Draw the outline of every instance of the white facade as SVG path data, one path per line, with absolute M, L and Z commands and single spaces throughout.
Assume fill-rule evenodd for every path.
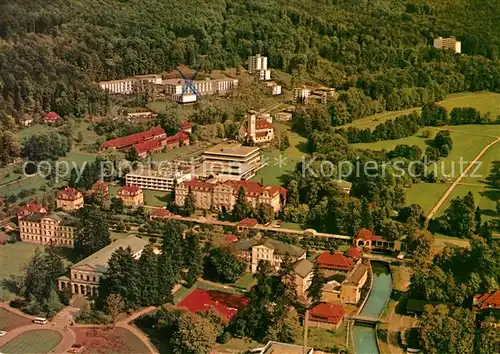
M 141 85 L 146 83 L 153 84 L 162 84 L 162 75 L 143 75 L 141 76 L 134 76 L 134 77 L 117 80 L 98 82 L 101 89 L 107 92 L 115 94 L 129 94 L 133 93 L 134 87 L 137 85 Z
M 234 90 L 238 87 L 238 79 L 229 79 L 231 78 L 213 80 L 208 78 L 204 80 L 193 81 L 192 83 L 197 92 L 202 96 L 206 95 L 221 94 Z M 180 103 L 186 103 L 195 102 L 197 98 L 195 94 L 189 89 L 182 96 L 182 90 L 185 83 L 185 79 L 169 79 L 167 80 L 163 80 L 162 84 L 165 90 L 165 94 Z
M 221 180 L 247 180 L 255 176 L 256 171 L 263 167 L 260 151 L 259 147 L 251 147 L 243 146 L 238 143 L 222 143 L 211 148 L 203 153 L 203 159 L 202 170 L 198 172 L 200 177 L 217 177 Z
M 134 171 L 126 175 L 126 184 L 136 186 L 142 189 L 160 191 L 170 192 L 174 190 L 175 185 L 192 179 L 192 174 L 188 172 L 172 169 L 168 169 L 163 171 Z
M 434 47 L 438 49 L 450 50 L 457 54 L 461 53 L 461 42 L 456 40 L 456 38 L 454 37 L 445 38 L 441 37 L 437 37 L 434 41 Z
M 248 72 L 253 73 L 264 70 L 264 71 L 267 70 L 267 57 L 258 54 L 254 56 L 249 56 L 248 61 Z

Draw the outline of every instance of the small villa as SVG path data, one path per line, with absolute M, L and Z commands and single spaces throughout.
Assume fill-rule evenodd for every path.
M 370 230 L 365 228 L 361 228 L 354 239 L 354 244 L 355 246 L 370 250 L 384 250 L 401 251 L 403 248 L 403 242 L 399 241 L 400 240 L 390 241 L 385 239 L 381 236 L 376 235 Z

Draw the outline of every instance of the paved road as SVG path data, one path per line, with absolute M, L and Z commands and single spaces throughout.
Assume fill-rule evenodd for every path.
M 434 216 L 442 205 L 460 182 L 468 173 L 475 165 L 479 159 L 483 156 L 486 151 L 500 141 L 500 136 L 497 139 L 485 147 L 481 151 L 475 158 L 452 184 L 427 216 L 426 223 L 428 223 Z
M 4 336 L 0 338 L 0 347 L 12 340 L 17 336 L 32 330 L 52 330 L 61 334 L 63 340 L 50 352 L 55 354 L 65 353 L 72 346 L 76 339 L 75 333 L 69 328 L 69 324 L 73 319 L 72 314 L 73 308 L 69 307 L 62 310 L 52 321 L 47 323 L 46 325 L 32 324 L 16 328 L 10 331 Z M 5 303 L 0 303 L 0 307 L 6 310 L 14 313 L 18 315 L 32 320 L 35 316 L 30 316 L 16 309 L 12 308 Z

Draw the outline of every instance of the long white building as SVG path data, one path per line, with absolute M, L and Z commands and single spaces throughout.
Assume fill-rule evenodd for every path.
M 107 92 L 115 94 L 129 94 L 133 93 L 135 89 L 144 85 L 149 84 L 153 84 L 157 85 L 162 83 L 162 76 L 154 74 L 152 75 L 143 75 L 131 77 L 123 79 L 98 82 L 101 89 Z
M 238 88 L 238 80 L 229 78 L 221 79 L 213 79 L 208 78 L 204 80 L 198 80 L 191 82 L 196 90 L 201 96 L 219 94 L 224 94 Z M 186 83 L 185 79 L 176 78 L 172 79 L 163 80 L 162 84 L 164 88 L 166 96 L 171 98 L 180 103 L 187 103 L 196 101 L 196 95 L 189 89 L 182 96 L 182 90 Z
M 136 186 L 142 189 L 159 191 L 170 192 L 174 190 L 175 185 L 192 179 L 192 173 L 187 169 L 173 167 L 171 168 L 163 169 L 159 171 L 157 170 L 137 170 L 131 172 L 126 175 L 126 185 L 131 185 Z

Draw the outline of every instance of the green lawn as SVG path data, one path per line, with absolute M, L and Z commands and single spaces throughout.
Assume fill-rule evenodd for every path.
M 244 275 L 234 283 L 234 286 L 241 289 L 248 290 L 256 283 L 256 279 L 254 278 L 253 274 L 246 274 Z
M 268 165 L 258 171 L 253 180 L 259 182 L 263 181 L 264 185 L 281 185 L 283 181 L 279 178 L 294 170 L 296 165 L 306 154 L 304 151 L 307 139 L 291 131 L 288 125 L 281 123 L 274 123 L 275 128 L 281 132 L 288 131 L 290 142 L 290 147 L 285 151 L 281 151 L 274 149 L 267 149 L 263 150 L 263 158 L 267 161 Z
M 20 242 L 12 244 L 0 245 L 0 259 L 1 263 L 0 272 L 0 299 L 5 300 L 12 300 L 16 295 L 10 290 L 12 290 L 10 282 L 12 275 L 19 275 L 19 271 L 21 267 L 26 265 L 38 246 L 43 251 L 44 246 L 35 244 Z
M 183 286 L 182 286 L 174 293 L 173 298 L 173 303 L 176 304 L 177 304 L 185 298 L 194 288 L 187 288 Z
M 34 135 L 50 131 L 50 130 L 54 129 L 47 125 L 36 124 L 29 127 L 23 129 L 19 131 L 18 136 L 20 141 L 21 141 L 30 137 Z
M 435 132 L 442 129 L 449 130 L 453 141 L 453 147 L 448 157 L 440 159 L 436 165 L 429 165 L 429 172 L 434 171 L 439 176 L 450 176 L 450 183 L 461 173 L 460 161 L 463 161 L 464 168 L 473 160 L 486 145 L 495 140 L 494 136 L 500 136 L 500 125 L 463 125 L 435 128 L 425 127 L 417 135 L 397 140 L 384 141 L 367 144 L 352 144 L 356 148 L 378 150 L 392 150 L 399 144 L 417 145 L 424 151 L 427 145 L 425 139 L 419 136 L 423 130 L 431 130 Z M 463 186 L 458 186 L 451 197 L 466 194 L 468 190 L 473 190 L 481 208 L 487 209 L 487 216 L 494 217 L 493 212 L 495 205 L 494 200 L 499 197 L 499 192 L 489 187 L 485 178 L 489 175 L 494 161 L 498 161 L 500 154 L 500 145 L 498 143 L 480 158 L 481 166 L 475 173 L 479 177 L 470 176 L 462 180 Z M 447 183 L 420 183 L 407 188 L 407 203 L 419 203 L 427 214 L 451 185 Z M 440 211 L 446 209 L 445 204 Z
M 346 322 L 344 322 L 337 331 L 333 331 L 317 328 L 309 328 L 308 338 L 307 345 L 314 348 L 316 350 L 321 350 L 331 352 L 335 352 L 331 349 L 335 346 L 339 348 L 346 349 L 345 345 L 346 333 Z M 301 335 L 297 340 L 295 344 L 299 345 L 303 345 L 303 339 Z
M 463 93 L 450 95 L 444 100 L 439 103 L 450 111 L 456 107 L 472 107 L 478 109 L 483 114 L 490 112 L 492 118 L 496 118 L 496 116 L 500 115 L 500 94 L 488 92 L 479 92 L 477 93 Z M 414 111 L 420 111 L 419 107 L 398 111 L 386 112 L 358 119 L 341 127 L 355 127 L 361 129 L 369 128 L 372 129 L 379 124 L 402 115 L 407 115 Z
M 18 336 L 0 348 L 3 354 L 43 354 L 48 353 L 58 345 L 62 341 L 62 336 L 58 332 L 50 330 L 33 330 L 24 333 Z
M 165 199 L 168 193 L 166 192 L 148 190 L 144 190 L 144 201 L 145 205 L 151 206 L 164 207 L 166 204 Z

